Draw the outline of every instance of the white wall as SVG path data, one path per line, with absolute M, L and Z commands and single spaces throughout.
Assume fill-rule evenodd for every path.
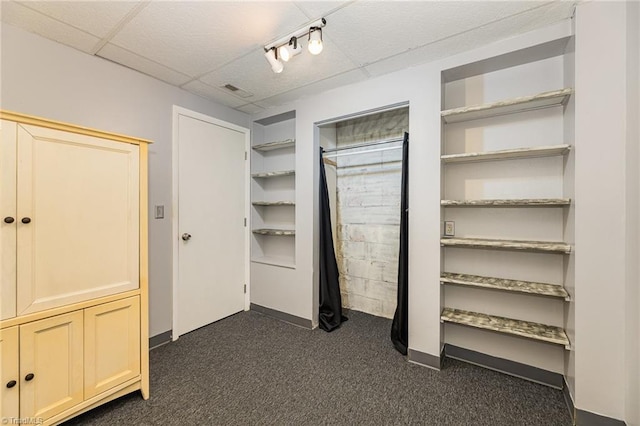
M 638 54 L 636 41 L 634 55 L 627 56 L 627 5 L 623 2 L 594 2 L 578 5 L 576 13 L 576 106 L 576 139 L 577 143 L 575 184 L 577 205 L 575 219 L 576 248 L 575 363 L 575 404 L 577 408 L 622 420 L 639 402 L 626 399 L 630 388 L 637 388 L 637 377 L 629 377 L 627 357 L 637 357 L 637 331 L 627 320 L 637 314 L 638 305 L 628 299 L 638 291 L 637 266 L 638 261 L 637 234 L 637 163 L 627 160 L 627 155 L 637 159 L 637 137 L 632 141 L 627 119 L 637 122 L 637 99 L 635 110 L 629 109 L 629 81 L 636 78 L 637 72 L 630 74 L 627 59 Z M 634 407 L 625 407 L 627 400 Z
M 251 119 L 247 115 L 213 103 L 144 75 L 102 59 L 95 57 L 2 23 L 1 80 L 1 108 L 18 112 L 153 140 L 149 153 L 149 205 L 165 205 L 165 220 L 149 219 L 150 280 L 150 336 L 172 329 L 172 295 L 171 190 L 172 186 L 171 162 L 172 108 L 174 104 L 242 126 L 250 128 Z
M 627 112 L 626 122 L 627 126 L 626 156 L 627 208 L 626 214 L 627 240 L 626 321 L 626 398 L 625 402 L 626 406 L 625 419 L 629 426 L 640 426 L 640 265 L 637 261 L 640 257 L 640 174 L 639 170 L 640 156 L 640 3 L 632 2 L 627 4 Z

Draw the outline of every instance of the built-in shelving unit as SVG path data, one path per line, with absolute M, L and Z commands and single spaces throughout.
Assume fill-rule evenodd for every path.
M 574 205 L 572 183 L 565 173 L 566 164 L 574 161 L 572 133 L 564 126 L 564 108 L 571 104 L 572 82 L 563 71 L 563 52 L 558 50 L 530 63 L 521 56 L 465 65 L 443 72 L 441 175 L 442 179 L 440 203 L 441 221 L 448 236 L 441 237 L 442 257 L 440 276 L 442 302 L 443 342 L 522 363 L 560 372 L 565 366 L 565 354 L 556 347 L 509 336 L 519 336 L 538 342 L 552 343 L 570 349 L 570 341 L 561 324 L 566 322 L 565 306 L 573 300 L 565 285 L 566 280 L 573 280 L 571 255 L 574 247 L 566 240 L 567 219 L 572 217 Z M 482 334 L 461 326 L 489 330 L 500 334 Z M 498 99 L 503 96 L 502 100 L 482 103 L 482 99 Z
M 442 155 L 441 159 L 443 163 L 476 162 L 483 161 L 490 161 L 542 157 L 564 155 L 568 153 L 571 148 L 571 145 L 557 145 L 553 146 L 546 146 L 490 151 Z
M 252 232 L 255 234 L 261 235 L 272 236 L 295 236 L 295 230 L 279 229 L 254 229 Z
M 254 178 L 275 178 L 280 177 L 291 176 L 295 175 L 295 170 L 285 170 L 281 171 L 265 172 L 253 173 L 252 176 Z
M 535 282 L 492 277 L 444 272 L 441 276 L 440 280 L 442 284 L 447 284 L 483 288 L 503 291 L 524 293 L 542 296 L 553 297 L 569 300 L 569 295 L 563 286 L 552 284 Z
M 550 343 L 562 345 L 567 349 L 570 349 L 570 343 L 566 334 L 562 328 L 538 323 L 507 318 L 480 313 L 450 308 L 444 308 L 441 314 L 441 321 L 448 322 L 493 331 L 509 334 Z
M 523 112 L 537 109 L 563 105 L 567 102 L 569 96 L 573 93 L 573 89 L 569 88 L 541 93 L 533 95 L 514 98 L 496 102 L 450 109 L 442 111 L 441 115 L 445 123 L 454 123 Z
M 441 238 L 441 245 L 447 247 L 475 248 L 509 250 L 549 253 L 571 254 L 571 246 L 562 242 L 530 241 L 516 240 L 488 239 L 474 238 Z
M 257 206 L 295 206 L 295 202 L 293 201 L 254 201 L 253 200 L 252 205 Z
M 263 143 L 255 145 L 252 148 L 257 151 L 261 151 L 263 152 L 275 150 L 279 149 L 290 148 L 295 146 L 295 139 L 286 139 L 284 140 L 280 140 Z
M 571 200 L 567 198 L 560 198 L 556 199 L 497 199 L 475 200 L 441 200 L 441 206 L 446 207 L 562 207 L 570 205 Z
M 251 219 L 252 237 L 251 258 L 252 262 L 276 267 L 295 268 L 295 203 L 296 195 L 295 186 L 296 170 L 295 147 L 295 110 L 254 122 L 251 171 L 252 180 L 251 203 L 253 207 Z M 254 275 L 257 281 L 266 274 L 275 279 L 277 272 L 266 272 L 262 269 Z

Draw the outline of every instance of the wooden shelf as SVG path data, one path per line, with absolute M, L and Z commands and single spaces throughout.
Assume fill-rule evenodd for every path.
M 252 147 L 255 151 L 268 151 L 293 147 L 295 146 L 295 139 L 285 139 L 287 140 L 276 141 L 259 144 Z
M 492 151 L 442 155 L 441 159 L 443 163 L 473 162 L 503 160 L 525 158 L 545 157 L 550 156 L 566 155 L 572 147 L 569 145 L 555 145 L 551 146 L 545 146 Z
M 551 91 L 529 96 L 520 97 L 484 104 L 463 107 L 446 110 L 441 112 L 441 116 L 445 123 L 453 123 L 473 120 L 498 116 L 557 106 L 566 104 L 569 97 L 573 92 L 572 87 L 559 90 Z
M 467 311 L 449 308 L 444 308 L 441 314 L 441 321 L 509 334 L 541 341 L 562 345 L 567 349 L 570 349 L 570 343 L 566 334 L 562 328 L 538 323 L 507 318 Z
M 550 253 L 571 254 L 571 245 L 561 242 L 550 242 L 534 241 L 512 240 L 486 239 L 473 238 L 441 238 L 441 245 L 447 247 L 475 248 L 494 249 Z
M 273 178 L 278 177 L 295 175 L 295 170 L 286 170 L 282 171 L 264 172 L 263 172 L 251 174 L 253 178 Z
M 270 236 L 295 236 L 295 230 L 285 229 L 256 229 L 252 231 L 254 234 Z
M 446 207 L 562 207 L 570 205 L 571 200 L 567 198 L 561 199 L 493 199 L 471 200 L 441 200 L 441 206 Z
M 563 286 L 551 284 L 490 277 L 444 272 L 440 279 L 441 283 L 492 289 L 505 291 L 522 293 L 559 298 L 566 300 L 570 300 L 569 295 Z
M 295 263 L 293 260 L 264 256 L 263 257 L 253 258 L 252 257 L 251 262 L 281 267 L 292 269 L 295 269 Z
M 293 201 L 254 201 L 253 200 L 252 205 L 257 206 L 295 206 L 295 202 Z

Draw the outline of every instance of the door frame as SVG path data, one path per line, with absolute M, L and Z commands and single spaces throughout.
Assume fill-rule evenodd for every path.
M 173 330 L 177 330 L 178 318 L 179 259 L 179 154 L 179 117 L 183 116 L 233 130 L 245 134 L 245 156 L 246 156 L 244 177 L 245 193 L 245 215 L 246 221 L 244 237 L 245 242 L 244 265 L 244 279 L 246 287 L 244 306 L 245 311 L 249 310 L 250 304 L 250 217 L 250 154 L 249 156 L 251 134 L 250 129 L 202 114 L 173 104 L 172 119 L 172 216 L 172 260 L 173 266 L 172 289 L 172 341 L 177 340 L 179 336 Z

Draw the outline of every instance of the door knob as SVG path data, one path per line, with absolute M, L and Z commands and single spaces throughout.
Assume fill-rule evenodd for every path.
M 12 381 L 9 381 L 6 385 L 7 388 L 12 388 L 18 383 L 14 380 L 10 380 Z
M 16 220 L 12 217 L 5 217 L 4 220 L 5 223 L 10 224 L 14 222 Z
M 31 219 L 29 217 L 25 217 L 21 219 L 21 221 L 23 224 L 27 224 L 31 222 Z
M 187 233 L 183 233 L 181 238 L 183 239 L 181 240 L 188 241 L 191 237 L 191 235 Z
M 26 375 L 25 378 L 26 381 L 30 381 L 35 377 L 33 373 L 30 373 Z

